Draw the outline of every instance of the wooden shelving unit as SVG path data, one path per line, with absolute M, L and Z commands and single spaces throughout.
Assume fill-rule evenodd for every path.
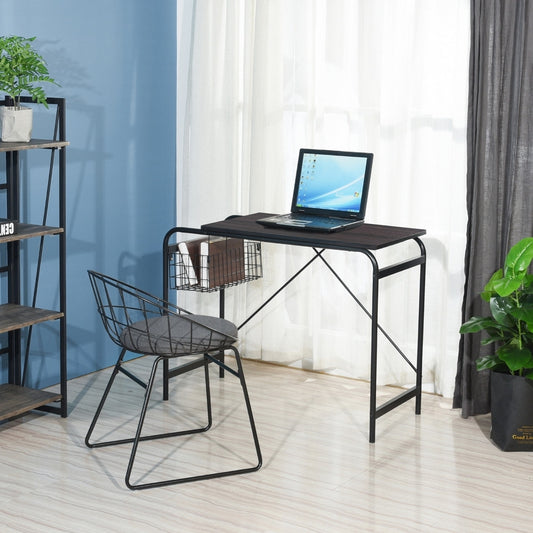
M 14 417 L 54 402 L 60 401 L 63 396 L 59 393 L 53 393 L 11 384 L 4 384 L 0 386 L 0 421 Z
M 65 149 L 69 144 L 65 138 L 65 100 L 60 98 L 47 98 L 50 106 L 56 105 L 56 118 L 53 139 L 33 139 L 28 143 L 0 143 L 0 152 L 5 153 L 6 161 L 6 182 L 0 185 L 0 189 L 5 191 L 6 202 L 5 219 L 20 221 L 20 182 L 19 153 L 34 149 L 50 151 L 50 166 L 47 191 L 51 191 L 54 178 L 54 168 L 57 163 L 57 189 L 59 198 L 57 218 L 59 226 L 47 226 L 49 195 L 45 198 L 44 220 L 42 224 L 17 223 L 15 234 L 0 236 L 0 246 L 7 246 L 7 265 L 0 267 L 2 275 L 7 275 L 8 301 L 0 304 L 0 332 L 7 337 L 7 346 L 0 351 L 0 357 L 8 357 L 8 382 L 0 385 L 0 421 L 15 417 L 35 409 L 45 410 L 67 417 L 66 290 L 66 236 L 65 232 L 66 218 L 65 200 L 66 156 Z M 36 272 L 40 272 L 43 246 L 50 237 L 59 238 L 59 309 L 51 310 L 21 304 L 21 284 L 20 243 L 26 239 L 40 239 L 40 252 L 36 261 Z M 59 352 L 58 357 L 59 381 L 59 392 L 51 392 L 29 387 L 24 383 L 25 375 L 22 354 L 21 329 L 32 328 L 38 323 L 59 320 Z M 33 290 L 33 301 L 37 297 L 39 277 L 36 273 Z M 22 98 L 23 103 L 31 103 L 31 98 Z M 29 346 L 25 346 L 26 353 L 30 353 Z M 26 342 L 32 337 L 28 334 Z

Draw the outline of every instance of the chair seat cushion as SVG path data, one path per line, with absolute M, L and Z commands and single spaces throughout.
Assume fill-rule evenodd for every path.
M 172 315 L 164 315 L 137 322 L 127 327 L 121 332 L 120 339 L 123 346 L 130 351 L 147 355 L 161 355 L 166 356 L 191 355 L 229 347 L 234 343 L 238 335 L 238 330 L 232 322 L 218 317 L 199 315 L 186 315 L 187 317 Z

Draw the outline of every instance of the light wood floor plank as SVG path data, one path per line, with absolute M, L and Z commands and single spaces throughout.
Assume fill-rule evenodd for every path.
M 376 444 L 368 444 L 368 384 L 361 382 L 245 360 L 245 370 L 265 462 L 259 473 L 136 492 L 128 491 L 123 482 L 130 445 L 90 450 L 82 442 L 110 371 L 104 371 L 70 381 L 70 414 L 66 420 L 50 414 L 33 413 L 0 425 L 0 530 L 11 533 L 94 532 L 282 532 L 523 532 L 531 530 L 530 500 L 533 489 L 533 453 L 502 453 L 488 439 L 490 421 L 487 415 L 464 420 L 448 401 L 433 395 L 423 396 L 422 415 L 414 416 L 414 402 L 410 402 L 377 420 Z M 214 429 L 206 435 L 141 444 L 139 451 L 139 479 L 150 480 L 213 468 L 239 466 L 253 461 L 253 451 L 238 384 L 231 375 L 220 381 L 212 370 Z M 171 402 L 154 401 L 147 418 L 149 430 L 157 431 L 203 423 L 202 371 L 172 380 Z M 102 434 L 116 430 L 123 436 L 131 435 L 144 390 L 121 375 L 115 399 L 109 405 L 110 414 L 102 419 Z M 131 364 L 143 374 L 149 371 L 150 359 L 141 359 Z M 398 390 L 385 387 L 379 389 L 381 403 Z

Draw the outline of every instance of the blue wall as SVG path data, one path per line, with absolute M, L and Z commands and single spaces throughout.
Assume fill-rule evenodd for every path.
M 176 68 L 176 2 L 172 0 L 93 0 L 89 2 L 66 0 L 2 0 L 0 35 L 38 36 L 34 45 L 46 59 L 51 74 L 62 86 L 48 88 L 49 96 L 64 96 L 67 100 L 67 135 L 70 145 L 67 151 L 67 186 L 68 358 L 69 378 L 113 364 L 118 350 L 107 339 L 96 313 L 86 271 L 94 269 L 128 280 L 156 294 L 161 294 L 161 244 L 164 233 L 175 224 Z M 57 382 L 57 332 L 53 323 L 34 327 L 32 345 L 31 386 L 43 386 Z M 32 174 L 47 171 L 46 164 L 39 154 L 32 154 L 27 160 L 26 192 L 23 199 L 26 221 L 37 223 L 42 209 L 41 181 Z M 44 263 L 48 268 L 44 275 L 38 306 L 49 307 L 57 304 L 56 247 L 48 245 Z M 51 136 L 40 132 L 46 120 L 44 111 L 37 111 L 34 120 L 34 137 Z M 33 260 L 27 252 L 27 266 L 31 269 Z M 4 376 L 6 364 L 2 361 Z

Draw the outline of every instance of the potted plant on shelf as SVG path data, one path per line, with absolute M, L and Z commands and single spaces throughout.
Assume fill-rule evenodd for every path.
M 27 92 L 35 102 L 48 107 L 45 92 L 40 83 L 45 82 L 57 85 L 54 79 L 50 77 L 47 66 L 43 58 L 32 46 L 35 37 L 28 38 L 17 36 L 0 36 L 0 90 L 6 94 L 6 105 L 0 107 L 0 122 L 2 133 L 1 140 L 5 142 L 28 142 L 31 138 L 33 115 L 33 109 L 20 106 L 20 98 L 23 92 Z
M 511 248 L 505 260 L 504 268 L 495 271 L 480 296 L 490 304 L 491 317 L 473 317 L 461 326 L 460 333 L 484 332 L 483 345 L 494 343 L 496 347 L 492 354 L 480 357 L 476 362 L 478 370 L 491 369 L 491 438 L 503 451 L 533 451 L 533 275 L 529 272 L 533 257 L 533 236 L 521 240 Z

